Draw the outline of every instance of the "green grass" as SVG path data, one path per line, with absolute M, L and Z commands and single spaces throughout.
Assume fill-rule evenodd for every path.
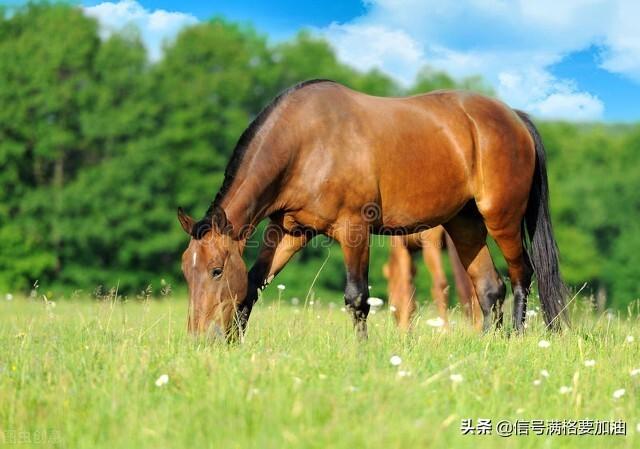
M 539 315 L 531 319 L 525 336 L 509 336 L 504 332 L 478 337 L 454 311 L 455 327 L 446 333 L 425 325 L 425 318 L 434 316 L 432 309 L 424 309 L 413 333 L 404 337 L 397 332 L 388 312 L 383 310 L 370 317 L 370 338 L 365 344 L 357 341 L 337 299 L 333 309 L 326 302 L 305 307 L 262 303 L 254 310 L 245 344 L 237 346 L 208 345 L 186 336 L 186 300 L 116 303 L 60 300 L 55 307 L 23 299 L 0 302 L 0 445 L 28 447 L 184 448 L 351 448 L 496 447 L 640 447 L 640 376 L 630 376 L 631 369 L 640 367 L 640 330 L 638 316 L 593 317 L 586 315 L 577 318 L 573 330 L 555 336 L 545 332 Z M 510 437 L 461 435 L 460 426 L 462 418 L 521 419 L 621 419 L 627 422 L 627 436 L 514 436 Z M 154 381 L 165 373 L 170 381 L 159 388 Z M 393 354 L 403 358 L 399 368 L 389 364 Z M 614 400 L 613 391 L 624 387 L 626 395 Z M 552 344 L 544 350 L 537 345 L 541 338 Z M 453 383 L 450 374 L 461 374 L 463 381 Z M 585 367 L 584 360 L 595 359 L 595 367 Z M 568 394 L 559 394 L 562 385 L 572 388 Z M 539 374 L 542 369 L 550 371 L 547 379 Z M 635 342 L 626 342 L 626 336 L 635 335 Z M 401 378 L 399 370 L 410 372 Z

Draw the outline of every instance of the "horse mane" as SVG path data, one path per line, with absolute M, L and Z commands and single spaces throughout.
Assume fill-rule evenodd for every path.
M 310 85 L 327 82 L 335 82 L 328 79 L 311 79 L 296 84 L 283 91 L 274 98 L 267 106 L 262 109 L 240 136 L 225 170 L 223 183 L 214 200 L 207 210 L 204 217 L 193 226 L 191 234 L 194 238 L 199 239 L 203 237 L 211 228 L 211 220 L 214 208 L 219 205 L 227 193 L 231 186 L 243 161 L 248 148 L 255 136 L 271 114 L 282 101 L 285 98 L 290 94 L 303 88 Z

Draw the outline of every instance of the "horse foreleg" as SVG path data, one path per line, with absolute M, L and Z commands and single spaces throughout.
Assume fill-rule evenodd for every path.
M 237 317 L 238 328 L 240 333 L 244 333 L 253 306 L 257 300 L 259 291 L 265 288 L 284 267 L 294 254 L 304 247 L 313 236 L 311 232 L 288 233 L 279 225 L 275 223 L 270 223 L 265 230 L 261 248 L 257 259 L 248 273 L 248 284 L 247 295 L 238 308 Z
M 363 339 L 367 339 L 367 326 L 366 321 L 370 307 L 367 301 L 369 296 L 368 285 L 369 241 L 369 234 L 366 226 L 348 226 L 345 230 L 335 237 L 340 243 L 344 255 L 344 259 L 346 270 L 346 283 L 344 296 L 346 308 L 352 316 L 354 325 L 358 336 Z

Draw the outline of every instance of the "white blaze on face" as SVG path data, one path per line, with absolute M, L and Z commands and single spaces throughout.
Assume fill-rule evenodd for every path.
M 193 264 L 191 265 L 195 268 L 197 261 L 197 252 L 194 251 L 193 254 L 192 258 Z

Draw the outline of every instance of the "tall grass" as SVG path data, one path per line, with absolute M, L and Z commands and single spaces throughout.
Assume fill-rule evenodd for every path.
M 350 448 L 497 447 L 640 447 L 640 374 L 632 377 L 631 370 L 640 367 L 640 322 L 637 314 L 595 316 L 577 311 L 573 329 L 557 335 L 545 332 L 541 315 L 530 316 L 525 336 L 510 335 L 503 331 L 479 337 L 456 311 L 453 315 L 454 326 L 448 331 L 428 326 L 425 319 L 436 315 L 430 308 L 423 308 L 412 334 L 399 335 L 389 313 L 384 309 L 370 317 L 370 340 L 358 343 L 337 297 L 333 307 L 326 300 L 293 307 L 284 293 L 280 303 L 261 303 L 255 309 L 244 345 L 228 347 L 195 340 L 185 334 L 186 300 L 111 302 L 68 301 L 55 304 L 23 299 L 0 302 L 0 444 L 41 447 L 176 448 Z M 501 419 L 625 420 L 628 436 L 488 436 L 460 434 L 461 419 L 491 418 L 494 424 Z M 398 367 L 389 362 L 394 354 L 402 360 Z M 551 346 L 541 349 L 539 341 L 547 340 Z M 584 366 L 594 359 L 595 366 Z

